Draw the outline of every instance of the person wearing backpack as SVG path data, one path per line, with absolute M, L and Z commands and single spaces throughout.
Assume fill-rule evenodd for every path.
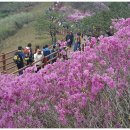
M 49 47 L 48 49 L 48 45 L 45 45 L 43 48 L 43 55 L 46 56 L 50 55 L 50 52 L 51 54 Z M 50 59 L 50 57 L 47 58 Z
M 50 56 L 49 57 L 45 57 L 49 55 L 50 55 L 51 51 L 50 50 L 48 47 L 48 45 L 44 45 L 46 46 L 43 46 L 43 51 L 42 49 L 44 58 L 43 62 L 46 64 L 47 64 L 47 62 L 50 58 Z
M 24 61 L 25 55 L 24 55 L 22 46 L 18 46 L 18 50 L 15 54 L 13 59 L 15 63 L 17 66 L 18 70 L 24 67 Z M 23 71 L 19 71 L 19 75 L 23 74 Z
M 25 58 L 26 63 L 27 61 L 27 65 L 31 64 L 33 62 L 33 58 L 32 47 L 31 49 L 32 44 L 30 42 L 24 50 Z

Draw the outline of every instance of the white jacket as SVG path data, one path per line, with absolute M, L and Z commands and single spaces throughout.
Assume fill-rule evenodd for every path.
M 42 63 L 42 60 L 41 59 L 44 57 L 42 56 L 44 55 L 40 54 L 35 53 L 34 56 L 34 62 L 38 61 L 40 62 L 35 63 L 35 65 L 41 65 Z M 40 59 L 41 61 L 39 61 Z

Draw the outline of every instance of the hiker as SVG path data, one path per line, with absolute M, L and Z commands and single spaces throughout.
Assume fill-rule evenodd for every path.
M 43 48 L 43 55 L 46 56 L 50 54 L 50 50 L 48 46 L 49 45 L 45 45 Z
M 74 38 L 73 51 L 75 52 L 77 49 L 77 45 L 76 38 Z
M 67 32 L 66 38 L 67 46 L 71 47 L 71 37 L 69 32 Z
M 74 36 L 71 30 L 70 35 L 70 48 L 72 45 L 74 40 Z
M 31 64 L 33 61 L 33 55 L 31 46 L 32 46 L 30 42 L 24 50 L 25 58 L 26 63 L 27 61 L 27 65 Z
M 15 63 L 17 66 L 18 70 L 24 67 L 24 63 L 25 53 L 24 55 L 22 46 L 18 46 L 18 50 L 15 54 L 13 59 Z M 20 72 L 19 70 L 19 75 L 23 74 L 23 70 L 21 70 Z
M 38 69 L 34 72 L 38 72 L 41 68 L 43 57 L 42 51 L 39 49 L 37 49 L 37 51 L 34 55 L 34 62 L 37 62 L 35 64 L 37 68 Z
M 82 31 L 81 37 L 84 38 L 84 33 Z
M 34 54 L 38 52 L 36 51 L 41 48 L 40 47 L 39 45 L 36 45 L 35 49 Z M 43 51 L 40 52 L 43 54 Z
M 77 33 L 77 39 L 76 37 L 77 46 L 77 50 L 81 50 L 81 33 Z
M 46 65 L 47 62 L 50 58 L 51 57 L 47 55 L 51 55 L 49 54 L 51 53 L 49 47 L 48 49 L 48 45 L 45 45 L 43 48 L 44 61 Z M 49 57 L 46 57 L 47 56 Z
M 51 58 L 52 59 L 54 59 L 52 61 L 52 63 L 57 62 L 55 61 L 57 60 L 52 58 L 54 58 L 58 55 L 56 53 L 52 55 Z M 53 46 L 53 50 L 52 48 L 51 53 L 57 52 L 56 51 L 56 46 Z
M 39 45 L 36 45 L 34 54 L 37 53 L 37 50 L 40 49 Z

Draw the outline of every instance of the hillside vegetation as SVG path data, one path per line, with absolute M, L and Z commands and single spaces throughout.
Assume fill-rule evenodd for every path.
M 40 39 L 35 39 L 36 35 L 34 25 L 35 21 L 40 15 L 44 13 L 44 11 L 53 3 L 45 2 L 43 3 L 35 3 L 32 9 L 29 9 L 29 10 L 27 13 L 24 9 L 24 12 L 22 11 L 19 12 L 15 10 L 14 13 L 7 16 L 1 19 L 0 20 L 0 27 L 1 25 L 0 32 L 0 51 L 4 52 L 9 51 L 12 49 L 16 49 L 16 45 L 24 45 L 28 43 L 30 41 L 33 45 L 34 43 L 36 44 L 40 42 L 40 44 L 42 44 L 47 41 L 48 44 L 50 40 L 49 40 L 47 35 Z M 6 8 L 9 3 L 4 3 L 4 6 L 2 7 L 0 7 L 1 11 L 3 9 L 1 8 L 6 9 L 3 7 L 6 5 Z M 17 7 L 16 5 L 22 5 L 21 6 L 25 3 L 21 2 L 23 3 L 18 2 L 20 3 L 15 3 L 15 5 Z M 28 9 L 27 6 L 26 8 Z M 14 11 L 9 11 L 12 12 Z M 24 27 L 22 26 L 25 25 Z M 1 4 L 0 6 L 2 6 Z M 20 11 L 20 8 L 19 9 Z
M 24 5 L 28 6 L 25 4 L 25 5 L 22 3 L 18 3 L 20 4 L 16 3 L 14 4 L 10 3 L 5 3 L 7 4 L 6 7 L 7 7 L 11 4 L 13 4 L 12 5 L 8 10 L 9 13 L 14 12 L 16 13 L 12 15 L 8 15 L 7 17 L 0 19 L 0 27 L 1 25 L 0 32 L 0 40 L 2 40 L 8 37 L 9 36 L 14 35 L 17 31 L 18 29 L 22 28 L 23 25 L 35 20 L 36 20 L 36 18 L 40 15 L 33 12 L 32 13 L 30 9 L 30 12 L 24 12 L 22 11 L 18 13 L 17 12 L 18 7 L 19 9 L 20 11 L 20 8 L 22 8 L 22 6 L 26 6 Z M 47 7 L 46 2 L 44 7 L 43 5 L 43 8 L 47 8 L 48 6 Z M 3 11 L 7 11 L 6 9 Z M 11 7 L 13 6 L 16 8 Z
M 90 17 L 86 17 L 83 21 L 83 27 L 87 30 L 88 28 L 92 28 L 94 26 L 99 26 L 104 33 L 109 28 L 111 23 L 111 19 L 118 18 L 126 18 L 130 17 L 130 7 L 129 7 L 127 2 L 111 2 L 109 3 L 108 4 L 109 10 L 105 10 L 101 12 L 98 12 L 94 15 Z
M 103 2 L 105 3 L 101 2 L 71 2 L 70 4 L 73 8 L 78 9 L 82 11 L 88 11 L 92 13 L 100 12 L 105 10 L 109 10 L 109 8 L 107 4 L 108 3 Z
M 38 3 L 32 2 L 1 2 L 0 5 L 0 19 L 4 17 L 9 16 L 9 15 L 18 13 L 22 11 L 23 12 L 27 12 L 31 10 L 34 6 L 38 5 Z

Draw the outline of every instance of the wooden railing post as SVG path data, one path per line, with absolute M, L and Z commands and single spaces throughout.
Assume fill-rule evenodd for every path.
M 5 57 L 5 53 L 2 53 L 2 57 L 3 67 L 3 72 L 7 71 L 6 70 L 6 62 Z

